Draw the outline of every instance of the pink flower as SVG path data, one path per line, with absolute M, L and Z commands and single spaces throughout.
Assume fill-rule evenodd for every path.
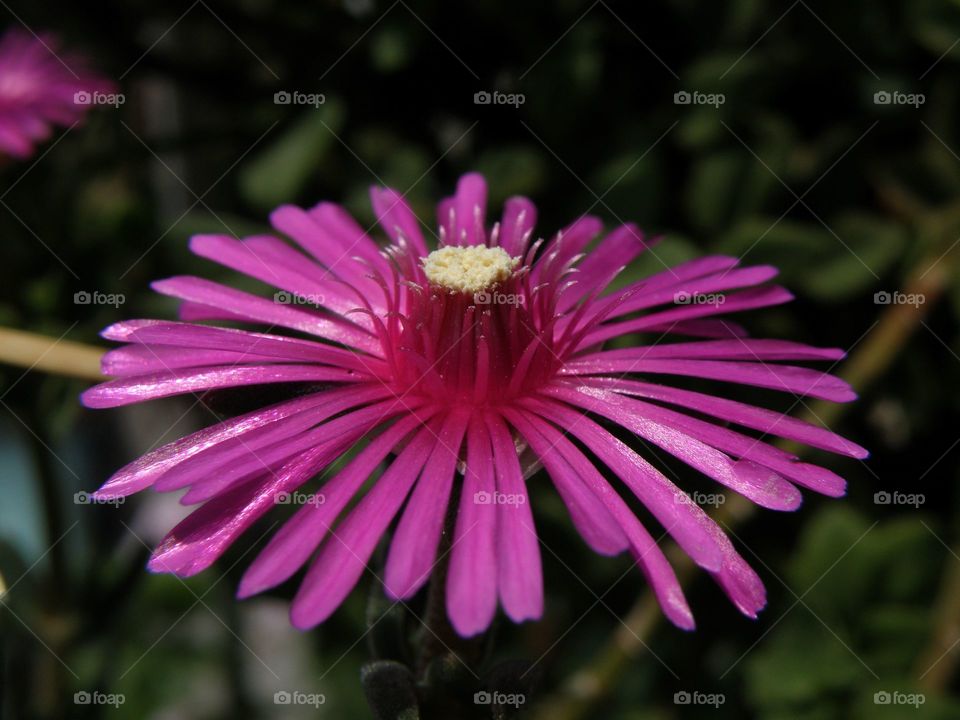
M 113 84 L 87 70 L 85 59 L 76 55 L 62 53 L 57 37 L 47 34 L 37 36 L 25 30 L 15 28 L 6 32 L 0 41 L 0 153 L 22 159 L 31 156 L 36 144 L 46 140 L 50 135 L 54 125 L 68 126 L 80 121 L 98 96 L 114 92 Z
M 596 217 L 582 216 L 549 240 L 532 242 L 537 209 L 525 197 L 508 199 L 500 222 L 487 230 L 485 180 L 469 173 L 438 207 L 440 249 L 430 252 L 417 218 L 395 190 L 373 188 L 372 207 L 390 243 L 384 250 L 341 207 L 324 202 L 309 210 L 284 205 L 271 215 L 272 226 L 298 247 L 268 234 L 239 240 L 220 235 L 195 236 L 193 252 L 281 290 L 272 300 L 195 277 L 176 277 L 154 283 L 156 291 L 182 300 L 182 322 L 131 320 L 106 328 L 105 338 L 129 343 L 106 354 L 102 371 L 117 378 L 84 392 L 83 403 L 96 408 L 213 389 L 270 383 L 309 383 L 310 392 L 203 430 L 143 456 L 114 475 L 96 494 L 102 499 L 125 496 L 148 487 L 161 491 L 187 490 L 181 501 L 204 504 L 170 533 L 149 561 L 150 570 L 188 576 L 209 567 L 235 539 L 291 492 L 304 504 L 271 539 L 243 576 L 239 593 L 243 598 L 280 584 L 310 564 L 292 606 L 292 623 L 306 629 L 327 619 L 355 586 L 376 547 L 397 516 L 382 581 L 391 598 L 408 599 L 424 585 L 436 563 L 450 498 L 459 497 L 446 583 L 448 617 L 465 637 L 487 629 L 499 603 L 514 622 L 540 617 L 543 610 L 541 560 L 523 465 L 542 464 L 584 541 L 602 556 L 631 552 L 671 621 L 685 630 L 695 626 L 680 585 L 658 543 L 629 508 L 624 497 L 634 495 L 694 561 L 712 575 L 740 611 L 753 618 L 766 602 L 763 584 L 712 519 L 680 489 L 614 433 L 627 431 L 763 507 L 794 511 L 801 503 L 800 487 L 835 497 L 844 494 L 844 480 L 763 441 L 770 434 L 859 459 L 867 452 L 829 431 L 763 408 L 659 383 L 674 376 L 723 381 L 842 402 L 856 397 L 847 383 L 826 373 L 779 362 L 837 360 L 845 353 L 778 340 L 749 339 L 741 327 L 719 316 L 791 300 L 785 289 L 765 284 L 777 273 L 771 266 L 739 267 L 735 257 L 709 256 L 668 268 L 619 292 L 603 292 L 620 270 L 652 245 L 634 225 L 619 226 L 588 249 L 603 227 Z M 300 488 L 351 450 L 350 459 L 311 494 Z M 644 332 L 653 344 L 604 350 L 606 341 Z M 196 324 L 203 319 L 267 326 L 266 333 Z M 367 482 L 391 455 L 396 456 L 367 490 Z M 759 431 L 760 438 L 729 428 L 727 423 Z

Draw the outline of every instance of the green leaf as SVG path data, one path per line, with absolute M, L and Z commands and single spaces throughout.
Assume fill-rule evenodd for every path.
M 326 102 L 317 108 L 308 107 L 292 125 L 284 130 L 283 134 L 257 153 L 255 157 L 246 164 L 240 174 L 240 188 L 245 199 L 260 208 L 269 209 L 296 199 L 310 178 L 316 175 L 342 127 L 344 119 L 344 112 L 340 103 L 328 98 Z
M 907 234 L 903 227 L 877 217 L 863 214 L 848 214 L 829 224 L 834 232 L 833 238 L 843 251 L 822 263 L 815 272 L 805 276 L 804 290 L 823 301 L 838 301 L 866 292 L 879 281 L 897 260 L 906 244 Z

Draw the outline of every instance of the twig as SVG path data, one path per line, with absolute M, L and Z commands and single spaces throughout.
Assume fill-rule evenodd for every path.
M 33 370 L 37 370 L 57 375 L 90 380 L 103 380 L 100 370 L 100 360 L 104 351 L 97 347 L 66 340 L 60 340 L 29 332 L 0 327 L 0 362 Z

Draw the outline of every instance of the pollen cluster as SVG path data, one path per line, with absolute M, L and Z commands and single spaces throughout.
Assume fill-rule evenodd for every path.
M 423 260 L 423 268 L 430 285 L 464 293 L 477 293 L 509 279 L 519 262 L 519 258 L 513 258 L 501 247 L 472 246 L 446 246 L 432 252 Z

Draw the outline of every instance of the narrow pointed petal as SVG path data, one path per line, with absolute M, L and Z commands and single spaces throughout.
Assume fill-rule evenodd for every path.
M 513 505 L 496 505 L 497 549 L 497 586 L 505 613 L 516 623 L 542 616 L 544 598 L 542 568 L 538 537 L 524 480 L 515 445 L 507 426 L 499 416 L 487 412 L 485 419 L 490 435 L 496 474 L 496 490 L 505 497 L 514 498 Z
M 370 188 L 371 203 L 380 225 L 391 239 L 398 244 L 403 240 L 412 246 L 418 257 L 424 257 L 429 253 L 417 219 L 415 215 L 403 196 L 391 188 L 379 188 L 375 186 Z
M 509 503 L 500 501 L 496 492 L 494 463 L 489 432 L 481 416 L 475 413 L 471 418 L 467 434 L 467 457 L 446 584 L 446 606 L 452 625 L 461 636 L 468 637 L 485 631 L 492 621 L 497 605 L 496 522 L 498 508 Z
M 430 417 L 429 413 L 423 413 L 399 421 L 375 439 L 335 477 L 319 489 L 323 501 L 305 505 L 278 531 L 245 572 L 238 591 L 238 596 L 244 598 L 264 591 L 285 581 L 301 568 L 333 526 L 342 511 L 360 489 L 365 481 L 396 447 L 399 442 Z
M 381 537 L 403 503 L 420 474 L 432 450 L 437 443 L 436 436 L 439 426 L 434 422 L 420 430 L 364 498 L 331 533 L 321 545 L 319 553 L 311 565 L 294 599 L 291 610 L 291 620 L 297 628 L 308 629 L 324 621 L 336 610 L 358 581 Z
M 498 244 L 512 257 L 522 257 L 526 253 L 531 235 L 536 224 L 537 214 L 536 206 L 526 198 L 520 197 L 511 197 L 505 202 L 504 209 L 499 231 Z
M 426 467 L 413 492 L 394 535 L 387 558 L 384 579 L 385 590 L 390 598 L 405 599 L 415 594 L 426 581 L 435 564 L 439 543 L 461 447 L 470 415 L 465 411 L 454 409 L 448 415 L 439 433 L 437 441 Z
M 528 415 L 517 411 L 504 409 L 502 414 L 520 433 L 537 455 L 549 474 L 570 513 L 572 521 L 584 540 L 595 552 L 605 555 L 615 555 L 627 549 L 629 545 L 627 538 L 603 502 L 583 480 L 582 473 L 567 460 L 553 451 L 555 447 L 547 441 Z

